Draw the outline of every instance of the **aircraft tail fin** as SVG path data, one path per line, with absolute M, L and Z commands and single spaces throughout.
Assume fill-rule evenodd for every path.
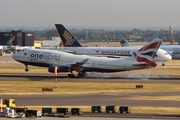
M 69 32 L 62 24 L 55 24 L 56 28 L 61 39 L 65 47 L 82 47 L 79 43 Z
M 136 60 L 138 62 L 145 62 L 146 64 L 150 64 L 151 66 L 156 67 L 157 64 L 154 62 L 153 61 L 154 58 L 156 54 L 157 50 L 158 50 L 161 43 L 161 39 L 155 39 L 153 40 L 139 50 L 134 53 L 133 54 L 129 59 Z
M 17 36 L 12 36 L 7 42 L 7 43 L 3 45 L 5 46 L 12 46 L 12 42 L 16 37 Z
M 57 47 L 59 47 L 63 48 L 64 46 L 63 41 L 62 43 L 62 39 L 61 41 L 58 45 Z
M 154 33 L 152 33 L 152 39 L 159 39 L 159 37 Z
M 117 35 L 120 41 L 121 47 L 126 47 L 131 46 L 125 38 L 119 33 L 117 33 Z
M 160 39 L 154 32 L 152 35 L 152 39 Z M 164 45 L 165 45 L 162 41 L 161 46 Z
M 61 41 L 59 45 L 59 47 L 64 47 L 64 45 L 62 41 Z

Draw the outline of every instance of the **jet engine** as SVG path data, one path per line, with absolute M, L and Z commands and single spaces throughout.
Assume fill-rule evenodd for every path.
M 57 68 L 57 72 L 70 72 L 71 70 L 72 69 L 66 66 L 60 66 Z M 55 66 L 50 66 L 49 68 L 48 66 L 48 71 L 52 73 L 56 73 L 55 72 L 54 70 Z
M 167 51 L 167 53 L 171 55 L 175 53 L 172 51 Z

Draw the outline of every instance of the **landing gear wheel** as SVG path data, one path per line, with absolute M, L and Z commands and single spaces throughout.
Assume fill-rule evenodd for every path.
M 162 63 L 162 66 L 165 66 L 165 63 Z
M 68 74 L 69 79 L 70 78 L 74 78 L 74 74 Z
M 29 66 L 25 65 L 26 67 L 25 71 L 28 72 L 29 70 L 28 71 L 28 67 Z
M 78 77 L 82 77 L 87 73 L 83 72 L 79 72 L 81 73 L 78 73 Z

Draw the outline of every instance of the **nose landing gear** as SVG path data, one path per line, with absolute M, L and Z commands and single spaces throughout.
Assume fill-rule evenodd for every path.
M 25 65 L 26 67 L 25 71 L 28 72 L 29 71 L 28 66 L 29 65 Z

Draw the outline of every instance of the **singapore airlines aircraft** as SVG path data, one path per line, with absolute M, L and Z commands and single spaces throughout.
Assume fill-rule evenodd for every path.
M 73 71 L 74 71 L 78 72 L 78 76 L 82 76 L 87 72 L 114 72 L 125 71 L 141 69 L 150 68 L 156 67 L 157 64 L 153 60 L 159 47 L 161 43 L 161 40 L 154 40 L 149 43 L 137 51 L 132 54 L 133 55 L 128 58 L 121 58 L 117 59 L 115 58 L 99 57 L 84 55 L 77 55 L 59 51 L 54 50 L 38 49 L 24 49 L 21 51 L 17 53 L 12 55 L 13 59 L 24 64 L 26 67 L 25 71 L 28 71 L 28 65 L 47 67 L 48 67 L 48 71 L 53 73 L 62 72 L 70 72 L 72 73 L 67 75 L 70 77 L 74 77 Z M 56 70 L 57 67 L 57 72 Z
M 83 55 L 89 55 L 104 56 L 112 58 L 118 58 L 120 55 L 121 57 L 124 56 L 128 57 L 130 56 L 136 51 L 137 51 L 142 47 L 128 47 L 122 48 L 124 47 L 82 47 L 78 42 L 68 31 L 62 24 L 55 24 L 57 30 L 62 41 L 64 45 L 64 50 L 60 50 L 62 51 L 76 54 Z M 165 51 L 160 49 L 158 49 L 157 53 L 154 59 L 155 62 L 165 62 L 171 60 L 171 56 Z
M 160 46 L 160 49 L 162 49 L 166 51 L 168 51 L 166 52 L 172 56 L 172 59 L 176 59 L 180 58 L 180 54 L 179 56 L 180 52 L 180 45 L 166 45 L 162 42 Z M 119 36 L 121 46 L 124 47 L 132 47 L 128 42 L 122 35 L 118 33 L 117 35 Z M 155 34 L 153 34 L 153 39 L 159 39 L 159 37 Z M 140 47 L 142 47 L 141 45 Z

